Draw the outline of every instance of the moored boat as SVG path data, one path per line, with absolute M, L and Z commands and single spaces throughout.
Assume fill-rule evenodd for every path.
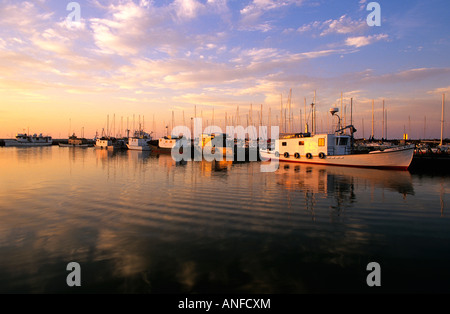
M 152 139 L 151 135 L 141 130 L 140 131 L 136 131 L 133 137 L 129 138 L 128 143 L 126 145 L 129 150 L 148 151 L 152 150 L 151 149 L 149 145 L 149 143 Z
M 108 150 L 122 149 L 126 147 L 124 141 L 120 139 L 113 138 L 107 137 L 101 137 L 103 138 L 98 138 L 96 141 L 95 148 L 100 149 L 110 149 Z
M 20 133 L 16 135 L 15 139 L 5 139 L 4 142 L 6 147 L 29 147 L 46 146 L 50 146 L 54 143 L 51 136 L 43 136 L 41 133 L 39 136 L 36 134 L 33 135 L 21 134 Z
M 63 143 L 59 143 L 59 146 L 62 147 L 81 147 L 79 148 L 91 147 L 95 145 L 91 143 L 88 140 L 84 138 L 78 138 L 74 133 L 73 135 L 69 137 L 68 142 L 67 144 Z
M 390 169 L 401 169 L 406 170 L 410 166 L 414 153 L 415 145 L 411 145 L 399 146 L 387 149 L 368 152 L 356 152 L 353 148 L 353 134 L 357 130 L 351 125 L 338 130 L 333 134 L 320 134 L 312 135 L 309 133 L 286 134 L 275 141 L 275 149 L 260 149 L 260 155 L 263 160 L 278 160 L 284 162 L 288 162 L 305 163 L 327 165 L 356 167 Z M 343 131 L 348 128 L 351 132 L 351 135 L 343 134 Z
M 159 140 L 151 140 L 149 144 L 152 152 L 157 153 L 165 153 L 170 154 L 177 143 L 180 139 L 178 138 L 173 138 L 170 136 L 166 136 L 166 137 L 158 139 Z

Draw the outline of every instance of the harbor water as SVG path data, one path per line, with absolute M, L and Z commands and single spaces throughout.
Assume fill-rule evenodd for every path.
M 184 294 L 219 293 L 261 293 L 278 294 L 372 292 L 405 293 L 413 292 L 450 293 L 450 248 L 449 177 L 442 174 L 413 173 L 406 171 L 378 170 L 281 163 L 277 172 L 261 172 L 261 162 L 175 162 L 170 155 L 155 155 L 148 152 L 99 150 L 91 149 L 53 147 L 15 148 L 0 147 L 0 293 L 180 293 Z M 69 287 L 66 280 L 70 272 L 66 268 L 70 262 L 79 263 L 81 270 L 81 287 Z M 380 266 L 381 286 L 369 287 L 367 280 L 370 273 L 366 265 L 374 261 Z

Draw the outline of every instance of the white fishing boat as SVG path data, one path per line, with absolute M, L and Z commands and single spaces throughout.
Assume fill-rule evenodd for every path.
M 369 152 L 355 152 L 353 149 L 353 134 L 357 130 L 351 125 L 344 128 L 340 128 L 333 134 L 318 134 L 312 135 L 309 133 L 286 134 L 275 141 L 275 149 L 260 149 L 260 156 L 262 160 L 270 160 L 274 159 L 284 162 L 290 162 L 342 166 L 389 169 L 408 169 L 411 163 L 414 153 L 415 145 L 400 146 L 382 150 L 377 150 Z M 350 129 L 351 135 L 347 135 L 342 132 L 346 129 Z M 333 115 L 339 110 L 332 108 L 331 112 Z
M 130 150 L 146 151 L 150 151 L 151 149 L 149 145 L 149 143 L 152 139 L 151 135 L 141 130 L 142 131 L 136 131 L 133 137 L 129 138 L 128 144 L 126 144 L 127 148 Z
M 36 134 L 32 135 L 22 134 L 17 134 L 15 138 L 16 139 L 5 139 L 4 142 L 6 147 L 29 147 L 46 146 L 50 146 L 54 143 L 51 136 L 43 136 L 41 133 L 39 136 Z

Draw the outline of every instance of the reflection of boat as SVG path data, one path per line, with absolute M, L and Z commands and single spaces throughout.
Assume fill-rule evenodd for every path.
M 129 138 L 128 144 L 126 144 L 126 145 L 129 150 L 150 151 L 151 149 L 149 145 L 149 143 L 152 139 L 151 135 L 147 133 L 142 130 L 138 131 L 136 131 L 133 137 Z
M 84 138 L 78 138 L 74 133 L 69 139 L 67 144 L 61 143 L 59 143 L 59 146 L 62 147 L 90 147 L 94 146 L 94 145 Z
M 401 146 L 387 149 L 361 153 L 356 153 L 353 149 L 353 133 L 357 130 L 351 125 L 342 129 L 338 129 L 334 134 L 319 134 L 313 135 L 306 133 L 289 134 L 276 140 L 275 146 L 275 150 L 260 150 L 261 158 L 290 162 L 342 166 L 395 169 L 401 169 L 406 170 L 410 166 L 414 152 L 415 145 Z M 343 130 L 349 128 L 352 134 L 351 136 L 343 134 Z M 337 112 L 337 109 L 333 109 L 332 113 Z
M 397 192 L 405 195 L 407 194 L 414 195 L 414 191 L 411 174 L 407 171 L 390 171 L 378 169 L 371 169 L 353 168 L 307 164 L 303 165 L 288 163 L 281 163 L 279 168 L 276 173 L 278 176 L 278 183 L 293 189 L 298 188 L 318 193 L 328 194 L 343 184 L 351 185 L 358 184 L 364 186 L 372 186 Z
M 6 147 L 25 147 L 46 146 L 51 146 L 53 142 L 52 137 L 48 136 L 43 136 L 41 133 L 40 135 L 34 134 L 33 136 L 25 134 L 17 134 L 15 139 L 5 139 L 4 142 Z

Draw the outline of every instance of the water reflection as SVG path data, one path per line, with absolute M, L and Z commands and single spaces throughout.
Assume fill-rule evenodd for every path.
M 433 283 L 442 280 L 442 285 L 433 285 L 445 292 L 450 275 L 445 265 L 450 261 L 449 242 L 449 220 L 444 214 L 444 205 L 448 200 L 449 181 L 438 178 L 417 178 L 405 172 L 311 165 L 282 164 L 276 173 L 260 173 L 260 163 L 206 162 L 176 162 L 168 155 L 134 151 L 114 151 L 90 149 L 77 150 L 54 147 L 40 150 L 0 149 L 0 292 L 72 292 L 65 284 L 67 262 L 78 261 L 83 268 L 83 284 L 79 292 L 152 292 L 220 293 L 227 292 L 278 293 L 359 291 L 364 290 L 367 260 L 372 259 L 395 266 L 395 272 L 406 273 L 413 268 L 427 272 Z M 393 289 L 408 290 L 408 286 L 399 281 Z M 399 261 L 413 261 L 409 269 Z
M 278 177 L 278 183 L 289 189 L 300 189 L 310 192 L 327 194 L 330 193 L 350 191 L 355 184 L 366 187 L 386 189 L 400 193 L 404 196 L 408 195 L 414 195 L 414 191 L 411 174 L 406 171 L 398 171 L 341 167 L 314 165 L 308 165 L 304 166 L 282 163 L 277 173 Z

